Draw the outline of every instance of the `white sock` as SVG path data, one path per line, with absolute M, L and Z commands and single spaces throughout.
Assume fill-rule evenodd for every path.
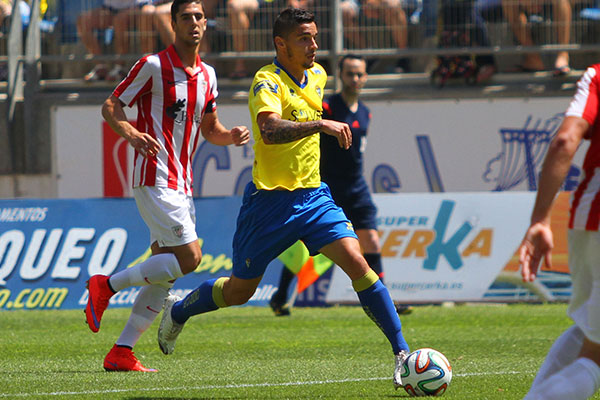
M 535 393 L 539 384 L 547 378 L 561 370 L 564 367 L 570 364 L 576 360 L 580 352 L 584 337 L 583 333 L 575 324 L 558 337 L 550 349 L 533 382 L 529 392 Z
M 600 367 L 592 360 L 585 358 L 578 358 L 576 361 L 565 367 L 560 371 L 545 380 L 543 385 L 539 385 L 535 393 L 531 391 L 525 399 L 532 400 L 585 400 L 593 396 L 596 391 L 600 388 Z
M 166 282 L 176 279 L 184 275 L 181 271 L 178 261 L 175 255 L 171 253 L 164 253 L 151 256 L 147 260 L 143 262 L 112 275 L 109 280 L 110 286 L 117 292 L 125 288 L 133 286 L 142 286 Z
M 173 283 L 155 284 L 142 287 L 133 305 L 130 316 L 121 334 L 116 343 L 118 345 L 124 345 L 133 348 L 141 336 L 151 325 L 162 309 L 165 300 L 168 295 L 169 290 Z

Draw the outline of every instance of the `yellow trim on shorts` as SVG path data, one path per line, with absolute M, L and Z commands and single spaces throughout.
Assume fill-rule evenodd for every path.
M 213 286 L 212 291 L 212 297 L 214 302 L 219 308 L 223 308 L 228 307 L 224 299 L 223 289 L 225 282 L 230 279 L 226 277 L 221 277 L 216 280 Z
M 356 292 L 360 292 L 367 289 L 377 282 L 379 278 L 376 272 L 371 270 L 360 278 L 352 281 L 352 286 Z

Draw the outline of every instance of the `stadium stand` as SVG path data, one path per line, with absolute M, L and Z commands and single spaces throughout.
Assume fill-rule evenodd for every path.
M 527 22 L 533 33 L 533 46 L 523 46 L 515 41 L 510 25 L 504 18 L 482 19 L 488 40 L 440 46 L 442 0 L 402 0 L 401 4 L 408 23 L 406 47 L 398 47 L 387 24 L 370 18 L 359 18 L 357 29 L 360 34 L 369 33 L 367 48 L 355 48 L 344 39 L 341 0 L 331 1 L 315 0 L 313 9 L 319 22 L 320 36 L 319 61 L 330 74 L 329 91 L 337 85 L 331 68 L 342 55 L 352 52 L 365 56 L 369 61 L 370 81 L 364 95 L 393 98 L 427 98 L 502 95 L 516 94 L 542 87 L 545 94 L 560 93 L 575 82 L 582 69 L 595 61 L 600 45 L 595 39 L 600 21 L 600 3 L 595 0 L 578 0 L 573 3 L 569 44 L 559 44 L 556 32 L 557 23 L 548 7 L 540 7 L 540 17 Z M 0 145 L 0 173 L 48 173 L 51 168 L 51 155 L 47 145 L 50 135 L 42 129 L 49 124 L 49 105 L 69 102 L 75 98 L 80 104 L 95 104 L 113 88 L 114 82 L 84 82 L 82 76 L 98 62 L 123 62 L 127 67 L 139 58 L 139 36 L 134 31 L 129 36 L 131 53 L 116 56 L 110 28 L 97 33 L 105 50 L 102 55 L 90 56 L 77 35 L 76 22 L 79 14 L 100 4 L 100 0 L 56 0 L 47 2 L 47 11 L 40 13 L 41 0 L 29 0 L 28 4 L 32 11 L 28 27 L 18 11 L 6 20 L 0 32 L 0 119 Z M 250 78 L 232 80 L 228 78 L 237 60 L 244 60 L 249 72 L 273 58 L 271 26 L 275 13 L 289 3 L 285 0 L 272 0 L 268 7 L 261 7 L 254 14 L 247 33 L 248 45 L 246 52 L 235 51 L 226 2 L 220 0 L 209 23 L 210 50 L 203 54 L 203 59 L 215 66 L 219 76 L 221 103 L 239 101 L 248 89 Z M 451 55 L 493 57 L 497 73 L 486 83 L 467 86 L 464 80 L 449 81 L 441 90 L 431 87 L 430 74 L 438 57 Z M 511 71 L 525 53 L 538 52 L 548 69 L 537 73 L 515 73 Z M 561 51 L 569 51 L 571 73 L 559 78 L 552 78 L 555 55 Z M 481 20 L 470 18 L 460 20 L 456 22 L 464 32 L 473 31 Z M 401 59 L 410 59 L 410 73 L 397 73 L 396 67 Z M 472 8 L 476 0 L 454 0 Z M 12 0 L 14 10 L 20 8 L 25 0 Z M 546 1 L 538 0 L 540 6 Z

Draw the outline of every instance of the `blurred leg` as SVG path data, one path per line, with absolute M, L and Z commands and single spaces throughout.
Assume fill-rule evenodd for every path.
M 113 20 L 113 16 L 109 10 L 103 8 L 99 8 L 86 11 L 79 16 L 77 20 L 77 30 L 82 42 L 90 54 L 99 55 L 102 53 L 101 48 L 96 36 L 96 30 L 101 29 L 106 29 L 110 27 Z
M 156 7 L 152 5 L 144 5 L 136 15 L 137 19 L 136 23 L 140 36 L 140 49 L 143 54 L 153 53 L 156 49 L 156 43 L 154 29 L 154 18 L 156 14 Z
M 406 15 L 399 0 L 384 0 L 383 6 L 380 10 L 381 16 L 386 26 L 390 29 L 394 43 L 398 49 L 403 49 L 407 47 L 408 31 L 408 23 Z
M 232 34 L 233 44 L 233 50 L 237 52 L 243 52 L 248 50 L 248 31 L 250 27 L 250 17 L 259 9 L 259 4 L 257 0 L 228 0 L 227 5 Z M 237 57 L 234 70 L 232 77 L 240 77 L 246 74 L 244 59 L 238 58 Z
M 553 0 L 553 15 L 556 25 L 557 23 L 558 39 L 558 44 L 563 45 L 568 45 L 570 42 L 570 36 L 572 12 L 571 6 L 568 0 Z M 565 51 L 559 52 L 555 61 L 555 68 L 558 69 L 570 66 L 569 65 L 569 54 Z
M 175 36 L 171 26 L 171 13 L 170 15 L 171 2 L 162 4 L 155 7 L 154 21 L 154 25 L 158 31 L 159 35 L 161 41 L 164 46 L 168 46 L 174 42 Z
M 366 48 L 366 43 L 363 35 L 359 32 L 358 21 L 359 8 L 355 1 L 347 0 L 342 2 L 341 5 L 342 18 L 344 29 L 344 35 L 352 48 Z
M 119 55 L 123 55 L 128 53 L 129 49 L 129 45 L 128 30 L 130 26 L 133 26 L 133 22 L 135 10 L 131 9 L 122 9 L 115 15 L 113 20 L 114 36 L 113 43 L 114 41 L 114 48 L 115 54 Z
M 533 46 L 533 41 L 530 30 L 527 25 L 527 17 L 522 11 L 518 1 L 512 0 L 502 0 L 502 7 L 503 13 L 511 28 L 518 44 L 524 46 Z M 543 70 L 544 68 L 543 62 L 539 54 L 535 53 L 526 53 L 523 65 L 523 69 L 538 70 Z

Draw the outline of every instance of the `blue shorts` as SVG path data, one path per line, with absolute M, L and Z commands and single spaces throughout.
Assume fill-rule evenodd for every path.
M 350 222 L 340 207 L 334 203 L 327 185 L 323 183 L 319 188 L 289 191 L 271 190 L 258 190 L 251 181 L 246 187 L 233 241 L 233 275 L 242 279 L 252 279 L 262 276 L 269 263 L 298 240 L 302 240 L 312 256 L 324 246 L 344 237 L 357 238 Z
M 376 214 L 377 216 L 377 209 L 373 201 L 367 184 L 364 178 L 360 177 L 351 183 L 345 182 L 339 182 L 333 181 L 329 182 L 330 187 L 333 198 L 336 204 L 342 208 L 345 214 L 351 221 L 355 230 L 364 229 L 377 229 Z

